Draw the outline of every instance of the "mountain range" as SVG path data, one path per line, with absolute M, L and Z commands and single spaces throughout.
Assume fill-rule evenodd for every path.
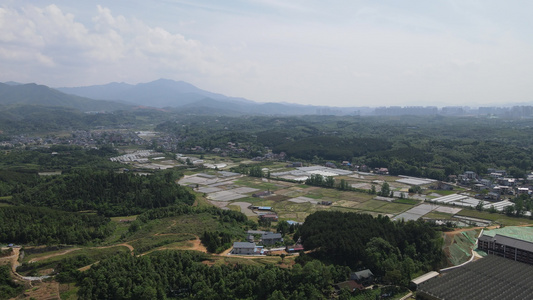
M 186 82 L 166 79 L 161 79 L 146 83 L 140 83 L 135 85 L 124 83 L 111 83 L 107 84 L 81 87 L 67 87 L 53 88 L 32 83 L 24 84 L 13 82 L 0 83 L 0 105 L 8 105 L 19 104 L 28 105 L 59 106 L 71 108 L 83 111 L 103 111 L 126 110 L 141 106 L 143 107 L 162 108 L 180 113 L 206 115 L 296 115 L 315 114 L 321 110 L 335 114 L 352 114 L 356 109 L 321 107 L 317 106 L 281 103 L 261 103 L 242 98 L 228 96 L 204 90 Z
M 12 82 L 0 83 L 0 105 L 4 106 L 25 105 L 32 105 L 47 106 L 62 107 L 74 109 L 81 111 L 109 111 L 129 109 L 132 105 L 109 101 L 95 100 L 74 95 L 69 95 L 55 89 L 42 85 L 38 85 L 34 83 L 26 84 L 21 84 Z
M 104 85 L 99 85 L 80 87 L 56 88 L 61 92 L 94 99 L 116 101 L 130 104 L 156 107 L 161 108 L 173 108 L 183 113 L 204 114 L 238 115 L 247 114 L 292 115 L 315 114 L 319 107 L 307 105 L 272 103 L 259 103 L 244 98 L 230 97 L 224 95 L 203 90 L 187 82 L 164 79 L 160 79 L 150 82 L 133 85 L 125 83 L 111 83 Z

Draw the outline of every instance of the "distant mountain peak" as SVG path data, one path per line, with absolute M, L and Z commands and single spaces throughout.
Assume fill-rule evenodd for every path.
M 26 84 L 20 84 L 16 85 L 0 84 L 0 105 L 34 105 L 49 106 L 73 108 L 82 111 L 88 111 L 103 110 L 110 111 L 120 109 L 127 109 L 131 107 L 128 105 L 106 101 L 99 101 L 74 95 L 69 95 L 57 90 L 44 85 L 40 85 L 35 83 L 30 83 Z
M 7 81 L 9 82 L 5 82 L 3 83 L 11 86 L 23 85 L 23 83 L 16 82 L 12 81 Z
M 316 113 L 316 108 L 312 106 L 307 107 L 290 104 L 280 104 L 272 103 L 268 104 L 260 103 L 249 100 L 243 98 L 231 97 L 201 89 L 192 84 L 182 81 L 177 81 L 165 78 L 161 78 L 147 83 L 140 83 L 133 85 L 112 83 L 104 85 L 92 86 L 73 88 L 57 88 L 61 91 L 67 93 L 94 99 L 119 101 L 140 106 L 147 106 L 161 108 L 172 108 L 180 110 L 188 110 L 197 113 L 209 113 L 216 114 L 217 112 L 235 114 L 277 114 L 281 115 L 296 114 L 312 114 Z

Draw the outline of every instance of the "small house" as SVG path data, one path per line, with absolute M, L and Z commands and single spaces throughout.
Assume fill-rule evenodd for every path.
M 367 269 L 360 271 L 351 273 L 350 278 L 352 280 L 354 280 L 359 283 L 365 286 L 372 284 L 374 280 L 374 274 L 368 269 Z
M 251 242 L 234 242 L 232 251 L 231 252 L 232 254 L 253 255 L 259 254 L 263 254 L 263 247 L 261 246 L 257 246 L 255 243 Z
M 265 220 L 278 221 L 278 216 L 275 214 L 265 214 L 263 215 L 259 215 L 259 218 Z
M 265 197 L 273 194 L 273 192 L 269 191 L 264 191 L 260 192 L 252 194 L 252 197 L 260 198 L 261 197 Z
M 281 233 L 276 233 L 268 232 L 262 235 L 262 244 L 266 246 L 267 245 L 271 245 L 275 244 L 279 242 L 283 242 L 283 239 Z
M 296 245 L 286 246 L 286 252 L 291 253 L 299 252 L 304 250 L 304 247 L 300 244 L 294 244 Z
M 336 168 L 336 164 L 332 162 L 326 162 L 325 165 L 325 167 L 332 168 Z
M 272 209 L 272 207 L 266 206 L 261 206 L 257 207 L 258 210 L 265 211 L 271 211 Z
M 389 173 L 389 172 L 388 168 L 376 168 L 375 173 L 383 175 L 388 175 Z

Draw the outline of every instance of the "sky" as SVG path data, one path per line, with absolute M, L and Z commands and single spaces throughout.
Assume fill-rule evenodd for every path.
M 83 0 L 1 0 L 0 5 L 0 81 L 33 82 L 54 87 L 82 86 L 120 82 L 135 84 L 163 78 L 186 81 L 202 89 L 235 97 L 241 97 L 260 102 L 280 102 L 347 107 L 360 106 L 477 106 L 533 103 L 533 19 L 529 16 L 533 9 L 533 1 L 457 0 L 381 0 L 284 1 L 280 0 L 105 0 L 101 1 Z

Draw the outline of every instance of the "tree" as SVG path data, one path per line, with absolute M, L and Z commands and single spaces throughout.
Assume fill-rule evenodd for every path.
M 390 192 L 390 187 L 388 183 L 386 182 L 385 181 L 382 185 L 380 192 L 380 195 L 386 197 L 388 197 L 389 196 L 391 191 Z
M 339 184 L 338 187 L 339 190 L 350 190 L 350 186 L 349 185 L 346 181 L 345 179 L 341 179 Z
M 514 216 L 515 210 L 515 209 L 514 205 L 510 205 L 504 208 L 504 210 L 505 214 L 509 216 Z
M 264 177 L 264 172 L 263 172 L 261 167 L 257 165 L 252 167 L 251 167 L 249 172 L 249 176 L 256 177 Z
M 290 230 L 290 226 L 288 222 L 286 221 L 279 221 L 276 227 L 277 232 L 282 234 L 283 235 L 288 234 Z
M 331 176 L 327 176 L 325 180 L 324 184 L 326 187 L 333 188 L 335 184 L 335 181 L 333 177 Z
M 481 211 L 483 210 L 483 206 L 484 204 L 483 200 L 480 200 L 476 206 L 476 208 L 475 206 L 476 210 Z

